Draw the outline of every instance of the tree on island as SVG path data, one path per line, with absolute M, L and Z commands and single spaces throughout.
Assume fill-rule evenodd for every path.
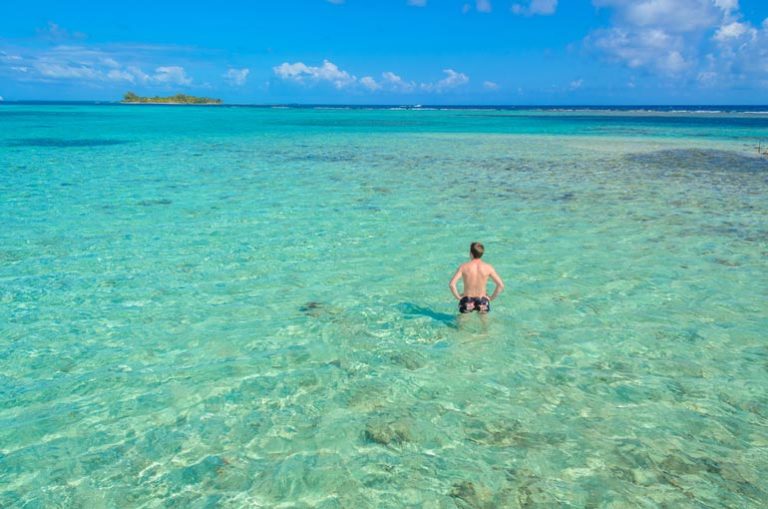
M 123 98 L 123 102 L 128 103 L 150 103 L 173 104 L 220 104 L 222 103 L 221 99 L 194 96 L 182 94 L 177 94 L 172 96 L 164 97 L 155 96 L 153 97 L 143 97 L 139 96 L 133 92 L 129 91 L 124 94 Z

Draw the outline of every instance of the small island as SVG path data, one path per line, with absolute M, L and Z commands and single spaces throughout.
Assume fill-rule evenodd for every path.
M 181 104 L 204 105 L 213 105 L 222 104 L 222 99 L 203 97 L 198 97 L 189 95 L 181 94 L 165 97 L 153 96 L 155 97 L 143 97 L 139 96 L 134 93 L 129 91 L 123 95 L 122 103 L 135 104 Z

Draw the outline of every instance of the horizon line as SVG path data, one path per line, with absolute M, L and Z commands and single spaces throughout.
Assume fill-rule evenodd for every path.
M 608 103 L 599 104 L 591 103 L 539 103 L 517 104 L 475 104 L 471 103 L 455 104 L 388 103 L 346 103 L 342 102 L 320 103 L 305 103 L 297 102 L 273 103 L 223 102 L 219 104 L 159 104 L 149 103 L 137 105 L 144 106 L 240 106 L 263 107 L 327 107 L 388 108 L 397 107 L 413 109 L 440 108 L 530 108 L 596 108 L 615 107 L 624 108 L 633 107 L 637 108 L 641 107 L 660 108 L 679 107 L 683 108 L 704 107 L 710 108 L 719 107 L 742 108 L 747 107 L 768 108 L 768 103 L 755 104 L 745 103 L 740 104 L 732 103 Z M 53 99 L 20 99 L 14 100 L 0 99 L 0 104 L 32 104 L 37 103 L 60 104 L 98 104 L 135 106 L 119 100 L 107 100 L 89 99 L 75 100 Z

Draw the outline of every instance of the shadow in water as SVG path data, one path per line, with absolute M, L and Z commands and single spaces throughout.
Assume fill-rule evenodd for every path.
M 458 328 L 458 324 L 455 316 L 450 314 L 437 312 L 437 311 L 411 303 L 402 303 L 398 305 L 398 309 L 404 314 L 406 319 L 412 319 L 420 316 L 424 316 L 440 322 L 445 325 L 452 328 Z

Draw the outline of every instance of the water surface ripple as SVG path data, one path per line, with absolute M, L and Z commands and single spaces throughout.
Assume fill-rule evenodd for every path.
M 522 111 L 502 112 L 135 107 L 48 104 L 0 106 L 0 507 L 297 507 L 341 508 L 640 507 L 764 507 L 768 502 L 768 343 L 768 160 L 755 155 L 757 139 L 768 138 L 768 119 L 666 114 L 662 121 L 645 115 Z M 458 322 L 446 282 L 473 240 L 481 240 L 508 288 L 485 323 L 476 316 Z

